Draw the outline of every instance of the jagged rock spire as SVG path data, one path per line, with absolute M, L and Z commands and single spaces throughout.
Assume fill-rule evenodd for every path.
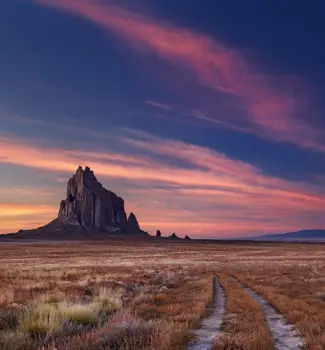
M 131 212 L 129 216 L 127 221 L 127 225 L 129 230 L 140 230 L 140 229 L 136 216 Z
M 139 225 L 134 214 L 131 213 L 128 220 L 126 214 L 124 206 L 124 200 L 112 192 L 104 188 L 97 180 L 93 172 L 89 167 L 85 167 L 85 171 L 80 165 L 76 172 L 68 182 L 67 189 L 67 198 L 61 202 L 58 217 L 59 222 L 66 225 L 79 226 L 88 229 L 95 229 L 103 231 L 113 231 L 117 229 L 123 229 L 127 228 L 127 232 L 140 231 Z

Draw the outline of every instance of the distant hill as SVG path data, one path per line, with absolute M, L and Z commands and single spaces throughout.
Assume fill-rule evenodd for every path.
M 248 237 L 244 239 L 250 240 L 259 241 L 294 241 L 317 242 L 325 242 L 325 230 L 323 229 L 312 229 L 310 230 L 303 230 L 299 231 L 280 234 L 275 234 L 265 235 L 253 237 Z

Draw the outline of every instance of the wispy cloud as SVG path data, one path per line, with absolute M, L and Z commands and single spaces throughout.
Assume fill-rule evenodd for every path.
M 232 190 L 244 192 L 260 193 L 273 195 L 278 192 L 291 197 L 309 200 L 318 200 L 318 196 L 312 196 L 301 191 L 287 189 L 293 187 L 286 181 L 262 175 L 259 170 L 244 162 L 231 160 L 224 155 L 210 149 L 171 140 L 163 141 L 161 139 L 145 141 L 129 138 L 121 137 L 121 141 L 157 154 L 166 155 L 175 159 L 182 159 L 194 164 L 197 168 L 191 169 L 151 159 L 124 155 L 111 152 L 91 152 L 80 150 L 49 148 L 45 150 L 41 147 L 35 146 L 24 141 L 1 137 L 0 142 L 0 162 L 56 171 L 73 172 L 77 165 L 85 163 L 96 169 L 96 173 L 100 175 L 136 180 L 153 181 L 181 186 L 194 186 L 198 184 L 207 187 L 211 186 L 226 190 Z
M 74 172 L 78 165 L 89 165 L 100 179 L 109 182 L 111 188 L 125 198 L 128 210 L 136 211 L 144 228 L 149 229 L 159 228 L 165 231 L 174 231 L 178 229 L 183 233 L 214 235 L 240 234 L 256 232 L 270 232 L 324 225 L 325 198 L 307 184 L 289 181 L 264 174 L 261 170 L 247 163 L 232 159 L 223 154 L 211 149 L 178 141 L 160 138 L 155 136 L 129 130 L 117 138 L 119 144 L 124 144 L 124 153 L 118 153 L 113 150 L 106 151 L 102 149 L 91 152 L 79 149 L 52 148 L 22 139 L 4 137 L 0 137 L 0 163 L 46 170 L 55 179 L 61 176 L 68 176 Z M 28 209 L 28 194 L 24 202 L 12 207 L 13 217 L 25 216 Z M 45 211 L 43 217 L 45 223 L 54 217 Z M 53 207 L 57 207 L 57 196 L 53 196 Z M 7 220 L 10 213 L 10 206 L 6 206 Z M 32 207 L 32 211 L 41 210 L 45 207 Z M 137 157 L 132 154 L 137 148 Z M 4 227 L 2 218 L 0 228 Z
M 170 106 L 165 103 L 164 103 L 150 100 L 146 100 L 145 103 L 148 105 L 161 109 L 165 111 L 170 111 L 172 109 L 171 106 Z
M 136 49 L 140 47 L 145 48 L 183 70 L 187 68 L 187 74 L 193 76 L 199 84 L 208 86 L 220 93 L 230 95 L 235 98 L 238 110 L 238 118 L 245 121 L 249 130 L 261 136 L 294 143 L 300 146 L 325 151 L 325 147 L 321 131 L 311 125 L 306 118 L 297 118 L 301 101 L 292 87 L 288 87 L 288 81 L 282 81 L 275 77 L 270 77 L 248 61 L 242 53 L 226 45 L 221 41 L 204 34 L 199 34 L 190 30 L 165 23 L 146 16 L 133 13 L 119 7 L 113 6 L 98 0 L 33 0 L 40 4 L 52 6 L 78 16 L 82 17 L 106 30 L 110 31 L 125 39 L 127 44 Z

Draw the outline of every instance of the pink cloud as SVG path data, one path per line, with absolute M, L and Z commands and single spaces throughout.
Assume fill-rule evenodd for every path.
M 152 181 L 180 186 L 194 186 L 198 185 L 207 187 L 211 186 L 228 191 L 259 193 L 266 195 L 280 194 L 284 196 L 306 200 L 318 201 L 319 198 L 296 186 L 292 186 L 289 182 L 263 175 L 259 170 L 244 162 L 231 160 L 224 155 L 210 149 L 171 140 L 141 141 L 133 139 L 121 138 L 121 141 L 140 148 L 176 159 L 180 158 L 188 161 L 197 166 L 194 170 L 159 162 L 153 159 L 129 156 L 111 152 L 104 153 L 100 152 L 96 153 L 87 151 L 55 148 L 56 149 L 46 149 L 27 143 L 23 140 L 4 137 L 0 137 L 0 162 L 55 171 L 62 171 L 70 173 L 75 170 L 77 165 L 85 163 L 95 169 L 97 174 L 107 176 L 133 180 Z
M 198 83 L 211 87 L 217 91 L 234 96 L 238 101 L 240 107 L 238 114 L 249 126 L 251 132 L 278 140 L 292 142 L 300 146 L 325 151 L 325 146 L 322 139 L 322 133 L 307 122 L 295 117 L 299 102 L 293 95 L 292 89 L 279 88 L 274 81 L 274 77 L 270 78 L 253 65 L 237 50 L 228 47 L 223 43 L 205 34 L 201 34 L 141 15 L 133 13 L 115 6 L 109 5 L 97 0 L 33 0 L 40 4 L 52 6 L 84 18 L 104 29 L 112 32 L 125 39 L 130 46 L 136 49 L 146 49 L 177 66 L 183 70 L 187 67 L 188 75 L 193 75 Z
M 178 160 L 186 161 L 191 164 L 208 173 L 212 172 L 220 179 L 225 180 L 219 182 L 219 189 L 232 183 L 234 188 L 235 186 L 238 192 L 242 190 L 256 193 L 263 188 L 263 194 L 265 189 L 269 189 L 273 193 L 282 193 L 282 195 L 289 194 L 289 196 L 301 195 L 301 189 L 304 187 L 278 178 L 264 175 L 260 169 L 240 160 L 235 160 L 231 159 L 224 154 L 216 151 L 210 148 L 186 143 L 178 141 L 154 137 L 142 132 L 136 132 L 134 137 L 124 137 L 122 141 L 133 146 L 151 153 L 168 156 Z
M 81 149 L 49 148 L 25 140 L 12 137 L 0 137 L 0 163 L 44 170 L 48 177 L 52 177 L 58 187 L 56 180 L 63 173 L 68 177 L 73 173 L 79 164 L 88 164 L 95 172 L 101 182 L 124 197 L 128 211 L 135 211 L 143 227 L 148 230 L 161 229 L 165 232 L 175 231 L 197 235 L 233 235 L 294 230 L 304 227 L 324 226 L 325 197 L 319 194 L 316 188 L 312 190 L 308 184 L 290 181 L 266 175 L 259 169 L 247 163 L 232 159 L 223 154 L 208 148 L 172 140 L 159 138 L 149 135 L 129 132 L 128 137 L 120 137 L 117 141 L 125 146 L 123 155 L 112 151 L 85 151 Z M 0 189 L 0 198 L 7 198 L 0 206 L 5 216 L 0 217 L 0 232 L 9 227 L 18 229 L 31 226 L 31 222 L 42 219 L 43 224 L 54 218 L 60 199 L 53 189 L 36 191 L 20 189 L 19 203 L 8 203 L 8 188 Z M 134 157 L 131 153 L 136 147 L 138 156 Z M 64 185 L 60 193 L 64 194 Z M 38 200 L 34 201 L 37 194 Z

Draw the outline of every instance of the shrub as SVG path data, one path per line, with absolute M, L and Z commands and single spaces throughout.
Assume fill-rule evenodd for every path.
M 32 335 L 45 335 L 57 331 L 61 328 L 61 319 L 60 314 L 56 306 L 48 304 L 40 304 L 33 310 L 29 309 L 23 316 L 21 323 L 21 327 L 23 331 Z
M 127 325 L 124 327 L 122 327 L 102 341 L 100 345 L 104 349 L 116 350 L 147 349 L 153 348 L 154 342 L 157 334 L 157 330 L 152 326 L 147 325 L 145 324 L 138 323 L 131 325 Z
M 103 308 L 106 312 L 113 312 L 121 308 L 123 304 L 122 300 L 123 292 L 121 289 L 114 289 L 103 287 L 99 289 L 99 290 L 97 298 L 95 298 L 95 301 L 97 301 L 101 303 Z
M 11 329 L 11 330 L 16 329 L 19 323 L 19 312 L 16 310 L 11 310 L 4 310 L 0 312 L 0 330 L 4 330 Z
M 60 315 L 63 320 L 75 322 L 79 324 L 86 325 L 95 325 L 98 321 L 99 314 L 101 311 L 101 303 L 95 302 L 88 304 L 74 304 L 70 305 L 64 302 L 58 305 L 60 306 L 58 307 Z

